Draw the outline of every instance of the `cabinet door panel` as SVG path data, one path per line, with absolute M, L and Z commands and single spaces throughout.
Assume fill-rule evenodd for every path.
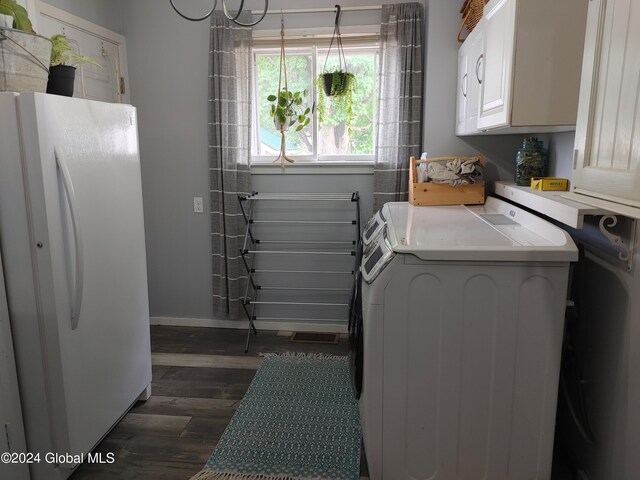
M 456 132 L 457 135 L 465 135 L 473 134 L 478 132 L 477 121 L 479 106 L 480 74 L 481 76 L 483 46 L 482 42 L 483 36 L 482 21 L 469 35 L 459 50 L 458 57 L 457 113 Z
M 515 30 L 515 17 L 516 9 L 515 0 L 496 0 L 491 2 L 485 7 L 484 26 L 484 45 L 482 62 L 483 64 L 480 68 L 482 83 L 480 91 L 480 109 L 478 119 L 478 129 L 484 129 L 507 125 L 510 119 L 511 96 Z
M 615 45 L 612 41 L 611 51 L 615 53 L 616 69 L 615 74 L 620 76 L 620 84 L 617 93 L 620 99 L 618 111 L 614 115 L 616 127 L 610 135 L 614 136 L 612 155 L 612 168 L 638 171 L 640 160 L 638 153 L 640 139 L 637 120 L 638 120 L 640 85 L 640 53 L 636 50 L 640 44 L 640 7 L 636 1 L 631 2 L 627 0 L 620 8 L 616 8 L 614 24 L 630 22 L 628 30 L 622 29 L 614 31 Z M 614 91 L 610 92 L 613 101 Z M 635 158 L 633 154 L 635 145 Z
M 573 185 L 576 192 L 609 199 L 633 206 L 640 206 L 640 58 L 636 49 L 640 42 L 640 3 L 634 0 L 593 0 L 589 7 L 588 27 L 576 138 L 576 163 L 573 178 Z
M 465 134 L 467 130 L 466 127 L 468 100 L 469 81 L 470 81 L 467 68 L 468 62 L 468 43 L 465 42 L 460 48 L 458 54 L 458 66 L 457 89 L 457 102 L 456 125 L 456 134 L 461 135 Z
M 467 39 L 470 43 L 469 47 L 468 62 L 469 88 L 467 102 L 467 131 L 478 132 L 479 97 L 481 85 L 481 73 L 483 57 L 483 50 L 484 30 L 478 26 Z

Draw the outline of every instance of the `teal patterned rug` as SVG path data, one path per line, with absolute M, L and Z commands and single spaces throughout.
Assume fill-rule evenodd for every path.
M 361 435 L 358 405 L 351 390 L 348 357 L 307 354 L 268 354 L 258 370 L 246 394 L 205 467 L 191 480 L 358 480 L 359 472 Z

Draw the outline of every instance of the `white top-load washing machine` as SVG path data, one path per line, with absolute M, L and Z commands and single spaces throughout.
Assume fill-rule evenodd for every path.
M 550 478 L 555 418 L 569 262 L 577 260 L 577 250 L 569 235 L 546 221 L 506 202 L 489 197 L 483 206 L 414 207 L 407 203 L 387 203 L 365 228 L 365 233 L 376 222 L 383 224 L 366 246 L 361 266 L 364 349 L 363 358 L 363 382 L 360 406 L 365 449 L 371 480 L 476 480 L 529 480 Z

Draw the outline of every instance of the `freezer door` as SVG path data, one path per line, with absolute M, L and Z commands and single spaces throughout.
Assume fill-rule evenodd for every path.
M 18 386 L 11 331 L 9 322 L 1 255 L 0 256 L 0 427 L 5 426 L 0 432 L 0 453 L 7 454 L 15 454 L 27 452 L 26 447 Z M 29 480 L 29 472 L 27 463 L 0 461 L 0 479 Z
M 18 98 L 29 206 L 31 217 L 32 241 L 36 258 L 43 359 L 46 363 L 48 387 L 47 398 L 54 449 L 59 453 L 80 454 L 94 447 L 151 382 L 148 300 L 140 168 L 135 108 L 131 107 L 42 94 L 23 94 Z M 37 141 L 25 141 L 33 135 Z

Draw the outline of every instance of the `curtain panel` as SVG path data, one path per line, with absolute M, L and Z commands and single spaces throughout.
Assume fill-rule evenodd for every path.
M 423 7 L 420 3 L 383 4 L 381 23 L 378 111 L 376 118 L 376 140 L 374 174 L 374 211 L 378 210 L 385 203 L 391 201 L 406 201 L 408 192 L 408 169 L 410 155 L 419 157 L 422 143 L 423 91 L 423 65 L 424 61 L 423 46 Z
M 237 195 L 250 193 L 251 96 L 252 64 L 251 29 L 238 26 L 226 19 L 221 11 L 216 11 L 212 16 L 210 34 L 209 88 L 208 102 L 210 194 L 211 200 L 210 210 L 211 217 L 213 300 L 214 314 L 221 318 L 238 319 L 243 311 L 242 302 L 247 280 L 247 274 L 240 255 L 244 233 L 244 223 Z

